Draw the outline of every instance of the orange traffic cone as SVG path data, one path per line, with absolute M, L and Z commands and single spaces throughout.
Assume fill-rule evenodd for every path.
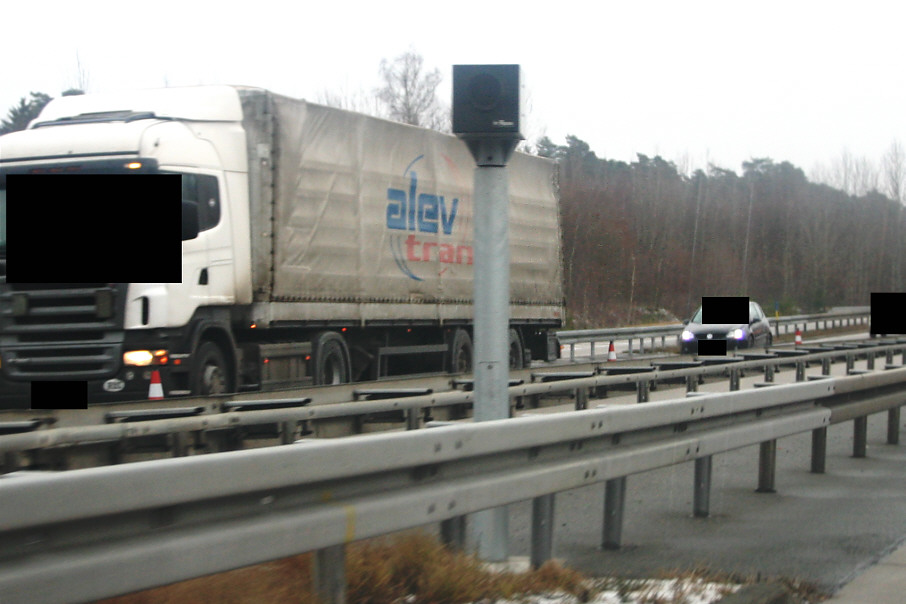
M 617 358 L 613 341 L 610 341 L 608 355 L 608 362 L 616 361 L 618 359 Z
M 159 370 L 153 370 L 151 376 L 148 398 L 150 400 L 159 400 L 164 398 L 164 395 L 161 380 Z
M 795 332 L 795 346 L 798 347 L 802 345 L 802 337 L 801 332 L 799 328 L 797 328 Z

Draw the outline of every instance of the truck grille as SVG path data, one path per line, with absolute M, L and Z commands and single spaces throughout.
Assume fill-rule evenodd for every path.
M 105 378 L 114 375 L 120 366 L 122 350 L 122 326 L 125 303 L 125 284 L 0 284 L 0 346 L 3 370 L 13 379 L 82 379 Z

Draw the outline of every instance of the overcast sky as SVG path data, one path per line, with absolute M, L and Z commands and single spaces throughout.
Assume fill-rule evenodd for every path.
M 114 89 L 205 84 L 240 84 L 264 87 L 283 94 L 315 100 L 325 91 L 348 95 L 372 91 L 378 84 L 378 64 L 413 48 L 445 75 L 441 98 L 449 103 L 451 66 L 460 63 L 521 63 L 530 100 L 529 135 L 545 134 L 559 144 L 571 133 L 588 142 L 599 157 L 631 161 L 639 152 L 702 168 L 710 162 L 739 172 L 742 162 L 755 156 L 788 161 L 809 172 L 817 163 L 830 164 L 845 152 L 877 162 L 895 139 L 906 146 L 906 3 L 896 0 L 673 1 L 583 0 L 413 2 L 341 0 L 308 1 L 258 0 L 244 2 L 187 0 L 3 2 L 0 11 L 0 111 L 4 112 L 32 90 L 55 95 L 80 83 L 79 63 L 90 93 Z

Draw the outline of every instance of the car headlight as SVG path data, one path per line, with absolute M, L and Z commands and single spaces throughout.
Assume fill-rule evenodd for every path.
M 135 350 L 123 352 L 123 361 L 126 366 L 139 366 L 164 365 L 169 362 L 167 350 Z
M 694 339 L 694 335 L 691 331 L 687 330 L 683 330 L 681 335 L 681 339 L 686 342 L 690 341 Z
M 743 340 L 746 336 L 745 330 L 741 328 L 738 328 L 731 331 L 727 334 L 727 339 Z

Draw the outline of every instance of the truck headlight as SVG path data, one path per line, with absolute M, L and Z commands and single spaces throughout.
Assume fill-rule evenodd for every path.
M 130 366 L 139 366 L 164 365 L 168 363 L 168 350 L 133 350 L 124 352 L 123 357 L 124 364 Z

